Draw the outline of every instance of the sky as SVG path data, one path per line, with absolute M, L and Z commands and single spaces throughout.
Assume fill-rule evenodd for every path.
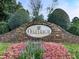
M 75 16 L 79 17 L 79 0 L 58 0 L 56 7 L 56 8 L 60 8 L 66 11 L 70 18 L 71 21 Z M 42 0 L 43 9 L 41 10 L 40 14 L 43 14 L 45 19 L 47 19 L 47 15 L 48 13 L 46 8 L 49 6 L 51 6 L 51 1 L 53 0 Z M 20 1 L 25 9 L 28 10 L 30 11 L 28 12 L 31 12 L 30 3 L 29 5 L 29 0 L 17 0 L 17 2 Z

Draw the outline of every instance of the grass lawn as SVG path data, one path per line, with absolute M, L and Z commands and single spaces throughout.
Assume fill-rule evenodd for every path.
M 10 44 L 11 43 L 0 43 L 0 56 L 4 53 Z
M 72 55 L 73 59 L 79 59 L 79 44 L 64 44 L 65 46 L 69 51 Z

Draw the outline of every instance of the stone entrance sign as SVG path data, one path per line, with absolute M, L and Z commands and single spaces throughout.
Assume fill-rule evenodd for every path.
M 18 42 L 22 41 L 33 40 L 38 40 L 50 42 L 62 42 L 75 43 L 79 43 L 79 36 L 76 36 L 69 33 L 63 29 L 59 26 L 53 23 L 52 23 L 45 21 L 37 21 L 39 20 L 35 21 L 29 22 L 23 25 L 18 28 L 17 28 L 14 30 L 10 32 L 3 35 L 0 35 L 0 42 L 13 42 L 14 41 L 15 42 L 20 41 Z M 37 39 L 38 38 L 40 39 Z
M 42 38 L 50 35 L 52 31 L 50 27 L 43 25 L 31 25 L 33 26 L 29 26 L 26 30 L 26 34 L 29 36 L 37 38 Z

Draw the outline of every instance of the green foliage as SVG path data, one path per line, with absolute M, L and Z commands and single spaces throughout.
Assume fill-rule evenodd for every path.
M 25 51 L 20 55 L 19 59 L 42 59 L 43 50 L 41 46 L 41 41 L 40 43 L 38 42 L 28 42 L 27 45 L 27 47 Z
M 3 20 L 4 21 L 8 19 L 11 15 L 12 14 L 18 10 L 18 9 L 23 8 L 20 2 L 19 2 L 17 5 L 16 0 L 1 0 L 0 3 L 0 20 L 2 21 Z
M 11 43 L 0 43 L 0 56 L 2 56 L 10 44 Z M 1 58 L 0 57 L 0 59 L 1 59 Z
M 48 22 L 54 23 L 58 25 L 67 30 L 70 25 L 70 21 L 69 17 L 65 11 L 61 9 L 57 9 L 55 10 L 50 14 L 48 16 Z
M 74 59 L 79 59 L 79 44 L 65 44 L 65 46 L 71 54 L 73 58 Z
M 40 16 L 37 16 L 33 19 L 38 21 L 40 21 L 38 20 L 43 21 L 44 20 L 44 16 L 42 15 L 38 15 Z
M 72 20 L 72 23 L 74 23 L 78 21 L 79 19 L 78 17 L 74 17 Z
M 75 35 L 79 35 L 79 28 L 76 27 L 76 26 L 72 26 L 68 29 L 68 33 L 69 32 Z
M 6 18 L 6 14 L 4 12 L 4 0 L 0 1 L 0 21 L 4 20 Z
M 78 35 L 79 37 L 79 18 L 78 17 L 74 17 L 70 28 L 68 30 L 69 32 L 75 35 Z
M 18 9 L 22 8 L 22 6 L 20 2 L 19 2 L 17 5 L 16 0 L 4 0 L 4 11 L 11 13 L 13 13 L 17 11 Z
M 25 23 L 30 21 L 29 14 L 28 12 L 23 9 L 22 9 L 18 10 L 18 11 L 13 14 L 15 15 L 12 15 L 10 19 L 9 18 L 8 22 L 10 29 L 14 29 Z
M 5 34 L 3 33 L 9 32 L 9 28 L 7 23 L 5 22 L 0 22 L 0 34 Z
M 75 56 L 76 58 L 74 59 L 79 59 L 79 51 L 76 51 Z

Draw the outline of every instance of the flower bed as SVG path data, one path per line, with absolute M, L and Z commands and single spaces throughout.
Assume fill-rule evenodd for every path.
M 43 43 L 43 47 L 45 51 L 43 57 L 43 59 L 71 59 L 70 53 L 68 52 L 66 48 L 63 48 L 65 47 L 61 44 L 53 43 L 49 42 L 51 43 L 45 42 Z
M 64 48 L 64 46 L 62 44 L 58 44 L 58 43 L 44 42 L 34 45 L 35 43 L 34 44 L 31 44 L 31 45 L 29 44 L 27 45 L 27 44 L 24 44 L 23 42 L 15 44 L 12 45 L 7 49 L 7 52 L 4 54 L 4 58 L 3 59 L 20 59 L 19 57 L 21 57 L 21 59 L 26 59 L 26 57 L 28 57 L 27 59 L 29 58 L 28 56 L 32 57 L 30 59 L 42 59 L 38 57 L 41 56 L 43 59 L 71 59 L 70 53 L 67 50 L 66 48 Z M 22 56 L 25 56 L 25 58 L 22 58 Z M 28 45 L 30 45 L 28 48 Z M 43 49 L 42 51 L 41 49 Z M 38 58 L 36 58 L 37 56 Z M 40 45 L 42 45 L 40 46 Z M 41 47 L 41 46 L 43 46 Z M 41 54 L 41 53 L 43 53 Z M 23 54 L 25 54 L 23 55 Z M 27 46 L 27 47 L 26 46 Z M 37 48 L 38 47 L 38 48 Z M 42 54 L 43 54 L 43 55 Z
M 25 45 L 22 41 L 21 43 L 13 44 L 8 48 L 6 53 L 4 53 L 4 55 L 3 59 L 17 59 L 18 57 L 25 47 Z

